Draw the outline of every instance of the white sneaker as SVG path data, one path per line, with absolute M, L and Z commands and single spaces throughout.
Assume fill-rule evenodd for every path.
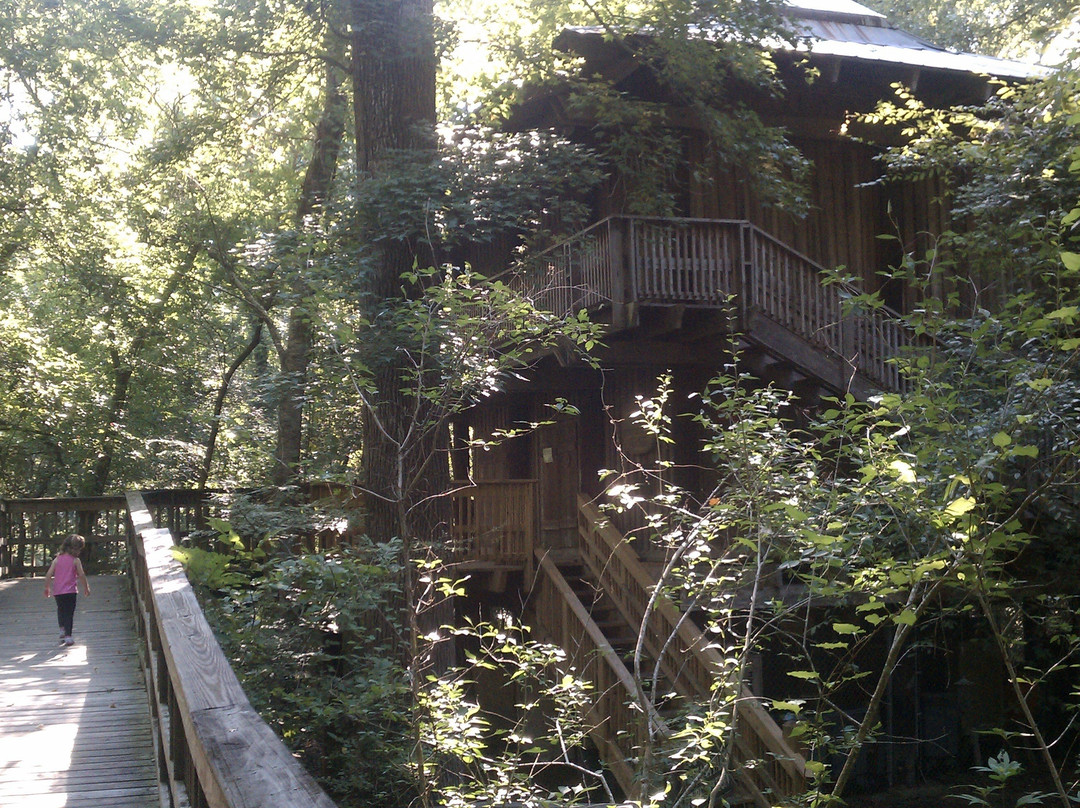
M 72 637 L 68 636 L 66 637 L 65 637 L 63 642 L 65 646 L 70 646 L 74 645 L 74 641 Z

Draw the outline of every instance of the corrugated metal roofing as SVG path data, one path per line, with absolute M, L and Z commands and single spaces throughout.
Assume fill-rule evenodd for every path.
M 967 53 L 958 53 L 924 46 L 920 48 L 903 45 L 817 37 L 806 49 L 813 54 L 897 64 L 923 68 L 945 70 L 1012 79 L 1029 79 L 1047 76 L 1051 71 L 1046 67 Z
M 978 74 L 987 74 L 1003 78 L 1026 79 L 1049 75 L 1049 69 L 1041 66 L 974 54 L 950 51 L 936 46 L 897 28 L 882 24 L 884 17 L 858 4 L 844 0 L 798 0 L 789 4 L 801 11 L 791 22 L 796 31 L 810 38 L 810 44 L 798 48 L 816 54 Z M 851 14 L 865 17 L 864 11 L 876 16 L 870 24 L 843 19 L 832 15 Z M 839 11 L 840 6 L 861 9 L 849 12 Z M 814 15 L 813 11 L 823 11 L 827 5 L 829 14 Z
M 852 0 L 787 0 L 789 21 L 796 32 L 806 37 L 807 43 L 796 46 L 797 50 L 825 56 L 998 77 L 1008 79 L 1029 79 L 1047 76 L 1053 71 L 1043 66 L 968 53 L 946 50 L 891 25 L 883 15 Z M 571 28 L 580 34 L 604 34 L 603 29 L 593 26 Z M 791 50 L 790 43 L 777 43 L 777 49 Z

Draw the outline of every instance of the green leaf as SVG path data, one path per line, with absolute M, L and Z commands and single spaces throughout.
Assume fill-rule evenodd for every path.
M 946 506 L 944 514 L 954 520 L 974 509 L 976 505 L 976 501 L 970 497 L 962 497 L 955 499 Z
M 796 678 L 806 680 L 814 680 L 819 678 L 819 674 L 815 671 L 801 670 L 791 671 L 787 672 L 787 675 Z
M 800 522 L 805 521 L 809 518 L 809 514 L 808 514 L 796 507 L 789 504 L 785 504 L 784 508 L 788 518 L 795 522 Z
M 900 614 L 892 616 L 893 622 L 899 625 L 913 626 L 917 620 L 917 615 L 912 609 L 905 609 Z
M 912 483 L 916 482 L 916 476 L 913 467 L 905 461 L 899 460 L 894 460 L 887 465 L 896 474 L 898 481 L 906 483 Z
M 992 441 L 995 446 L 1002 448 L 1012 443 L 1012 439 L 1011 436 L 1004 432 L 999 431 L 993 436 Z
M 1071 252 L 1061 252 L 1061 258 L 1062 262 L 1066 268 L 1072 271 L 1080 271 L 1080 254 Z
M 876 611 L 885 608 L 885 604 L 879 600 L 871 600 L 858 606 L 857 606 L 855 611 L 858 613 L 869 611 Z
M 856 625 L 848 623 L 835 623 L 831 626 L 836 633 L 844 635 L 851 635 L 856 634 L 862 631 L 860 627 Z
M 782 711 L 789 711 L 798 714 L 802 708 L 802 703 L 797 701 L 784 701 L 774 700 L 772 703 L 772 709 Z

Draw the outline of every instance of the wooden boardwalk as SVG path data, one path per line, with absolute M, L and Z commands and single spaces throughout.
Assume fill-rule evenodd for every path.
M 7 808 L 160 808 L 161 804 L 147 695 L 139 657 L 126 580 L 119 576 L 91 576 L 91 597 L 79 596 L 74 626 L 75 646 L 60 646 L 54 601 L 44 598 L 43 578 L 0 580 L 0 806 Z

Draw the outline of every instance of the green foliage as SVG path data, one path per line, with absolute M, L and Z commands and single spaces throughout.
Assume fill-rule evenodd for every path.
M 1056 54 L 1046 52 L 1057 36 L 1067 32 L 1076 19 L 1076 5 L 1069 0 L 956 0 L 944 3 L 926 3 L 915 0 L 879 0 L 872 4 L 875 10 L 885 14 L 892 23 L 903 29 L 919 35 L 941 47 L 981 54 L 1027 59 L 1045 55 L 1053 59 Z
M 965 226 L 945 234 L 930 256 L 913 255 L 902 273 L 918 283 L 952 274 L 958 279 L 934 296 L 950 295 L 943 303 L 963 303 L 966 308 L 1000 310 L 1014 294 L 1034 291 L 1041 301 L 1060 309 L 1076 286 L 1076 271 L 1069 268 L 1076 219 L 1070 215 L 1080 192 L 1080 180 L 1072 167 L 1076 159 L 1078 75 L 1074 66 L 1066 66 L 1049 78 L 1023 86 L 1002 86 L 982 109 L 929 110 L 901 88 L 894 102 L 883 104 L 871 119 L 900 127 L 907 144 L 889 151 L 885 157 L 891 178 L 918 178 L 936 174 L 948 180 L 953 220 Z
M 607 490 L 621 508 L 641 511 L 642 537 L 665 551 L 662 594 L 695 615 L 724 661 L 725 671 L 707 702 L 701 698 L 642 777 L 678 783 L 672 798 L 706 799 L 735 774 L 728 764 L 735 703 L 751 659 L 766 657 L 786 674 L 783 685 L 774 674 L 767 696 L 791 716 L 792 731 L 812 762 L 812 804 L 843 794 L 861 749 L 869 740 L 888 741 L 889 726 L 878 724 L 878 709 L 905 650 L 962 624 L 991 637 L 1025 727 L 1043 754 L 1041 771 L 1056 782 L 1056 799 L 1075 788 L 1075 750 L 1054 760 L 1044 739 L 1071 732 L 1063 718 L 1080 707 L 1068 683 L 1080 660 L 1074 609 L 1079 582 L 1071 538 L 1077 522 L 1076 482 L 1080 392 L 1075 375 L 1074 294 L 1059 290 L 1050 306 L 1029 295 L 1014 297 L 1002 311 L 959 322 L 929 308 L 916 317 L 917 327 L 938 337 L 934 344 L 904 359 L 908 389 L 859 403 L 850 396 L 832 401 L 805 432 L 791 429 L 790 395 L 734 372 L 717 377 L 701 395 L 700 425 L 716 483 L 704 496 L 674 485 L 662 450 L 654 467 L 640 469 L 652 489 L 622 483 Z M 640 397 L 636 416 L 662 447 L 673 422 L 670 391 L 663 377 L 655 397 Z M 654 670 L 634 671 L 653 686 L 642 691 L 659 704 L 672 695 L 658 690 Z M 1051 580 L 1053 595 L 1033 594 L 1032 585 Z M 1033 792 L 1022 798 L 1034 805 L 1046 795 Z M 858 721 L 844 713 L 859 704 Z
M 476 128 L 445 129 L 436 160 L 412 151 L 389 152 L 382 174 L 363 184 L 356 199 L 349 199 L 349 209 L 359 209 L 366 229 L 378 239 L 402 240 L 416 236 L 442 251 L 513 235 L 533 234 L 557 227 L 566 232 L 579 228 L 590 212 L 582 202 L 600 180 L 596 157 L 588 150 L 550 132 L 506 133 Z
M 780 13 L 783 5 L 767 0 L 752 2 L 642 2 L 555 3 L 520 0 L 509 14 L 505 4 L 464 4 L 452 1 L 444 3 L 444 15 L 457 23 L 458 53 L 450 61 L 446 106 L 450 115 L 487 121 L 504 119 L 523 98 L 556 94 L 565 99 L 565 108 L 592 132 L 606 167 L 617 176 L 627 213 L 671 215 L 678 181 L 675 173 L 684 149 L 673 116 L 693 115 L 708 132 L 710 150 L 722 165 L 736 167 L 764 200 L 803 214 L 806 206 L 799 188 L 809 167 L 779 129 L 766 126 L 754 112 L 733 101 L 743 83 L 769 94 L 776 89 L 774 70 L 763 43 L 794 40 Z M 566 28 L 583 27 L 596 33 L 605 52 L 593 65 L 579 54 L 551 48 Z M 640 69 L 637 88 L 628 88 L 624 73 L 610 79 L 602 75 L 603 64 L 631 58 Z M 485 102 L 477 106 L 474 89 L 466 99 L 461 95 L 465 86 L 486 90 Z M 654 87 L 658 83 L 674 106 L 660 102 Z
M 1006 750 L 1002 750 L 998 755 L 988 758 L 986 765 L 973 767 L 973 771 L 985 773 L 990 781 L 989 785 L 973 786 L 954 795 L 958 799 L 970 805 L 985 806 L 989 808 L 1000 805 L 1004 808 L 1009 805 L 1010 796 L 1005 793 L 1012 780 L 1022 773 L 1023 768 L 1020 762 L 1011 758 Z M 1016 798 L 1012 805 L 1016 808 L 1032 805 L 1043 805 L 1045 800 L 1054 796 L 1048 793 L 1026 793 Z
M 242 573 L 235 570 L 233 558 L 228 554 L 205 550 L 198 547 L 176 547 L 173 551 L 174 557 L 183 564 L 189 578 L 194 585 L 216 592 L 221 592 L 247 583 L 249 579 Z
M 334 555 L 279 556 L 260 563 L 253 554 L 181 551 L 190 578 L 203 595 L 204 610 L 253 704 L 341 806 L 409 805 L 415 792 L 406 771 L 411 720 L 408 686 L 401 655 L 404 628 L 398 623 L 401 571 L 398 562 L 400 548 L 362 543 Z
M 591 700 L 587 685 L 567 666 L 565 650 L 531 639 L 527 630 L 505 614 L 493 623 L 468 624 L 452 632 L 468 648 L 466 664 L 428 682 L 420 698 L 424 720 L 421 734 L 430 781 L 446 784 L 438 789 L 437 804 L 460 808 L 491 800 L 501 803 L 536 805 L 546 798 L 568 804 L 585 801 L 596 791 L 610 801 L 601 773 L 586 767 L 583 752 L 589 726 L 586 717 Z
M 229 246 L 277 221 L 294 179 L 298 140 L 308 99 L 296 89 L 303 82 L 262 60 L 241 59 L 235 50 L 240 27 L 233 9 L 227 28 L 211 6 L 134 0 L 110 4 L 6 3 L 0 24 L 7 47 L 0 56 L 0 94 L 7 111 L 0 146 L 4 180 L 0 185 L 0 289 L 6 305 L 0 330 L 16 351 L 4 356 L 6 387 L 0 395 L 0 445 L 7 493 L 99 493 L 111 486 L 190 483 L 201 465 L 213 386 L 248 331 L 246 313 L 221 292 L 221 280 L 203 248 L 209 243 Z M 242 442 L 258 444 L 266 429 L 242 404 L 222 419 L 222 451 L 230 463 L 230 479 L 250 483 L 266 461 Z M 284 45 L 289 27 L 280 24 L 268 37 Z

